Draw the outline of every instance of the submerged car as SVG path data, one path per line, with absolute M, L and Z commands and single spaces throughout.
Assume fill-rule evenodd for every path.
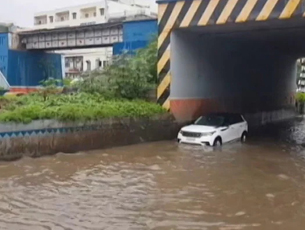
M 225 143 L 240 139 L 243 143 L 246 141 L 248 133 L 248 124 L 242 115 L 238 114 L 226 113 L 215 113 L 200 117 L 196 120 L 194 124 L 187 126 L 183 127 L 178 134 L 178 143 L 194 144 L 214 146 L 220 146 Z

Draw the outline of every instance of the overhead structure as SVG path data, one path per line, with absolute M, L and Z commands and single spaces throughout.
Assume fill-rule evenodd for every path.
M 26 50 L 57 50 L 64 49 L 81 48 L 104 47 L 111 46 L 115 43 L 122 42 L 123 40 L 123 22 L 113 22 L 111 23 L 107 23 L 92 25 L 69 27 L 60 28 L 52 29 L 47 29 L 35 30 L 20 32 L 19 34 L 21 42 Z
M 157 93 L 158 102 L 167 109 L 175 110 L 177 99 L 183 99 L 188 96 L 180 96 L 177 94 L 179 82 L 196 81 L 185 73 L 184 80 L 180 76 L 183 69 L 188 67 L 187 62 L 180 61 L 183 59 L 193 59 L 198 62 L 201 57 L 201 63 L 196 63 L 196 68 L 210 60 L 207 54 L 211 55 L 216 52 L 222 52 L 221 57 L 227 56 L 230 48 L 224 48 L 225 44 L 233 50 L 234 44 L 239 54 L 243 50 L 247 50 L 251 48 L 251 44 L 257 45 L 258 49 L 263 51 L 263 43 L 268 49 L 273 45 L 269 45 L 272 39 L 279 46 L 280 39 L 284 39 L 282 35 L 297 26 L 302 27 L 304 22 L 305 0 L 160 0 L 158 3 L 158 28 L 159 32 L 158 41 L 158 69 L 159 83 Z M 278 33 L 278 38 L 276 33 L 269 36 L 259 32 L 260 30 L 269 31 L 267 30 L 279 29 L 282 33 Z M 191 53 L 210 43 L 210 45 L 202 50 L 197 59 Z M 220 50 L 208 50 L 217 43 Z M 207 74 L 202 69 L 202 73 L 197 73 L 197 78 Z M 197 43 L 198 49 L 192 45 L 197 38 Z M 216 85 L 211 83 L 210 88 L 214 88 L 217 92 Z M 237 60 L 239 57 L 234 55 L 229 58 Z M 239 59 L 237 63 L 244 64 L 243 60 Z M 187 86 L 181 87 L 180 92 L 185 90 Z M 217 76 L 217 71 L 214 67 L 213 72 Z M 257 34 L 250 35 L 255 30 Z M 217 65 L 214 62 L 209 65 Z M 227 81 L 224 77 L 221 81 Z M 227 42 L 233 43 L 229 46 Z M 221 63 L 217 63 L 220 68 Z M 235 67 L 237 76 L 238 71 Z M 281 50 L 281 46 L 277 47 Z M 181 53 L 181 49 L 185 50 Z M 290 35 L 294 36 L 292 32 Z M 240 47 L 244 44 L 243 48 Z

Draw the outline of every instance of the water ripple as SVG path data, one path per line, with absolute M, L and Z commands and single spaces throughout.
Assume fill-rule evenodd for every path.
M 304 193 L 305 183 L 305 151 L 302 145 L 305 141 L 305 125 L 302 120 L 291 123 L 272 127 L 273 131 L 264 130 L 245 146 L 237 143 L 223 147 L 219 152 L 212 149 L 189 146 L 179 146 L 173 142 L 162 142 L 73 155 L 60 154 L 56 156 L 37 159 L 26 158 L 14 163 L 0 163 L 0 229 L 7 230 L 79 230 L 124 230 L 128 229 L 185 230 L 207 229 L 212 230 L 284 229 L 301 230 L 301 226 L 305 226 L 305 197 Z

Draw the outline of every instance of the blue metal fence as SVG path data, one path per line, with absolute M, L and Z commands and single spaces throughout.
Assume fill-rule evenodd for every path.
M 0 70 L 3 74 L 6 78 L 7 77 L 8 63 L 8 34 L 6 33 L 2 33 L 4 34 L 0 34 Z
M 10 61 L 8 67 L 8 81 L 11 86 L 39 86 L 41 81 L 51 77 L 57 79 L 62 79 L 62 62 L 60 54 L 45 53 L 41 51 L 22 51 L 8 50 L 8 56 Z

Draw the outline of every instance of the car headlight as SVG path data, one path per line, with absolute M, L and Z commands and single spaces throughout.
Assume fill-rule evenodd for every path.
M 211 135 L 215 134 L 215 130 L 214 132 L 202 133 L 201 135 L 202 137 L 207 136 L 213 136 Z

